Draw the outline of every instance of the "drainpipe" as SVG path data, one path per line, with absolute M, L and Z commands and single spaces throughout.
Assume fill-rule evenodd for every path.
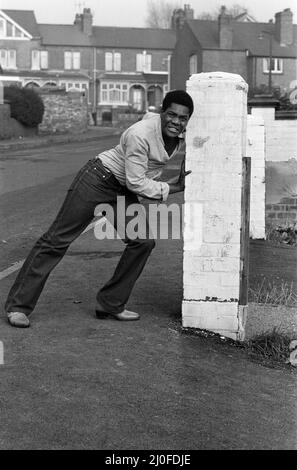
M 95 127 L 97 124 L 97 91 L 96 72 L 96 49 L 94 46 L 93 53 L 93 97 L 93 110 L 92 114 L 94 121 Z
M 167 81 L 168 87 L 168 91 L 170 91 L 171 87 L 171 54 L 169 54 L 168 57 L 167 61 L 168 77 L 168 83 Z

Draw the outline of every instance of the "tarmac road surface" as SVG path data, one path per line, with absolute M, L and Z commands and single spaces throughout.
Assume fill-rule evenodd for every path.
M 297 449 L 297 372 L 282 368 L 269 368 L 250 360 L 242 350 L 216 340 L 185 334 L 180 330 L 180 308 L 182 296 L 182 240 L 159 240 L 133 293 L 129 307 L 142 313 L 140 322 L 123 323 L 111 320 L 99 321 L 94 316 L 95 292 L 110 276 L 123 248 L 119 240 L 98 242 L 92 229 L 76 240 L 63 260 L 51 275 L 32 317 L 32 326 L 25 330 L 10 328 L 2 311 L 0 318 L 0 338 L 4 351 L 4 362 L 0 367 L 0 449 L 103 449 L 108 450 L 149 449 Z M 2 181 L 0 203 L 1 225 L 0 248 L 1 272 L 24 258 L 36 238 L 48 227 L 61 203 L 75 172 L 95 153 L 114 144 L 115 139 L 102 142 L 51 147 L 22 152 L 8 152 L 0 157 Z M 1 308 L 16 273 L 14 272 L 0 280 Z M 171 161 L 168 174 L 172 175 L 178 168 L 178 161 Z M 182 195 L 172 195 L 172 201 L 182 203 Z

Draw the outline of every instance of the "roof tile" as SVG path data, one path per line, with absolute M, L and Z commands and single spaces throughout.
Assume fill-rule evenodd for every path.
M 233 24 L 233 50 L 249 50 L 252 55 L 264 57 L 269 55 L 268 39 L 268 35 L 261 40 L 259 38 L 261 31 L 265 30 L 274 33 L 275 24 L 271 23 L 235 22 Z M 202 20 L 188 20 L 189 27 L 201 45 L 202 49 L 219 49 L 218 21 Z M 295 44 L 288 46 L 281 46 L 274 38 L 272 43 L 273 51 L 273 55 L 279 57 L 297 57 L 297 50 L 296 46 L 297 34 L 297 25 L 294 25 L 294 32 Z
M 3 9 L 2 11 L 14 21 L 34 37 L 39 37 L 40 35 L 39 30 L 34 11 L 30 10 L 9 10 Z

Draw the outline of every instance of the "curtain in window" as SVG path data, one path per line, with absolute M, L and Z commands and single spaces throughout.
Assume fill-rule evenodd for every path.
M 70 70 L 72 67 L 72 53 L 68 51 L 64 52 L 64 69 L 66 70 Z
M 80 52 L 73 52 L 73 69 L 77 70 L 80 69 Z
M 40 55 L 41 59 L 40 58 L 41 62 L 41 68 L 43 69 L 47 69 L 48 67 L 48 51 L 41 51 Z
M 108 52 L 106 53 L 105 54 L 105 70 L 108 71 L 112 71 L 113 69 L 113 54 Z
M 32 50 L 32 65 L 31 63 L 32 70 L 39 70 L 40 68 L 40 51 L 36 50 Z

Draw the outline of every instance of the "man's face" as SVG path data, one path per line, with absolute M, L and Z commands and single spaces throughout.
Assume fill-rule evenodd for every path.
M 172 138 L 176 137 L 183 132 L 187 125 L 190 116 L 189 112 L 189 108 L 183 105 L 172 103 L 166 110 L 161 113 L 161 127 L 163 136 Z

